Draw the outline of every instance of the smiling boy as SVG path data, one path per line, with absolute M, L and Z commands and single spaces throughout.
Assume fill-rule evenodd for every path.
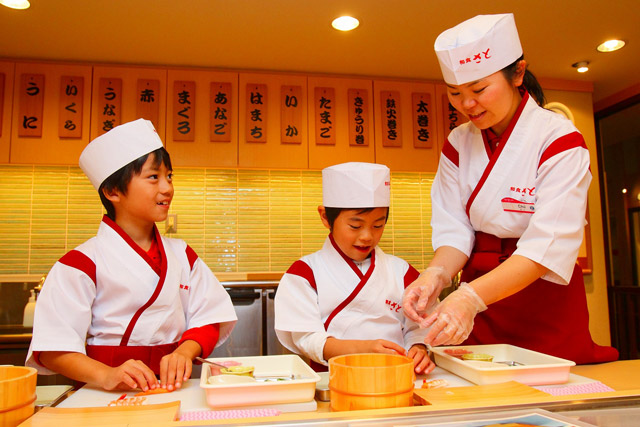
M 377 246 L 381 238 L 389 215 L 390 197 L 390 171 L 385 165 L 351 162 L 323 169 L 323 205 L 318 208 L 322 224 L 331 231 L 322 249 L 295 262 L 285 274 L 279 284 L 275 299 L 275 329 L 280 342 L 290 350 L 310 358 L 312 367 L 317 370 L 326 370 L 327 361 L 334 356 L 356 353 L 382 353 L 406 355 L 413 358 L 416 373 L 427 373 L 434 369 L 423 342 L 428 331 L 403 316 L 401 301 L 404 288 L 418 277 L 418 271 L 401 258 L 386 254 Z
M 162 387 L 170 391 L 181 386 L 191 375 L 192 361 L 196 356 L 206 357 L 229 336 L 236 321 L 236 316 L 229 296 L 206 265 L 183 240 L 161 237 L 155 223 L 166 219 L 174 193 L 171 160 L 151 122 L 141 119 L 114 128 L 91 142 L 80 156 L 80 166 L 96 189 L 107 212 L 100 224 L 97 235 L 68 253 L 55 263 L 47 277 L 36 307 L 32 341 L 25 365 L 37 368 L 40 374 L 60 373 L 70 378 L 109 390 L 139 388 L 145 391 Z

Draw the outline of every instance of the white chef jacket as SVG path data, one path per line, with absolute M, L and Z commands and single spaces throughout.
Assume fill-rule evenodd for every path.
M 178 342 L 185 330 L 220 323 L 218 346 L 226 340 L 237 320 L 230 297 L 207 266 L 183 240 L 163 237 L 155 230 L 158 244 L 163 260 L 160 276 L 153 269 L 148 255 L 116 224 L 105 216 L 96 235 L 66 255 L 51 268 L 37 302 L 34 319 L 33 336 L 25 365 L 37 368 L 40 374 L 54 374 L 34 360 L 33 351 L 60 351 L 86 353 L 85 344 L 103 346 L 153 346 Z
M 453 130 L 443 148 L 436 177 L 432 189 L 432 241 L 434 250 L 442 246 L 453 246 L 469 256 L 474 248 L 474 231 L 481 231 L 502 238 L 519 238 L 515 254 L 526 257 L 550 269 L 542 278 L 560 284 L 567 284 L 571 277 L 583 236 L 588 187 L 591 181 L 589 153 L 583 138 L 571 121 L 558 114 L 539 107 L 527 92 L 523 91 L 523 100 L 502 139 L 507 141 L 492 154 L 482 132 L 469 121 Z
M 319 363 L 327 364 L 323 357 L 323 350 L 327 338 L 362 340 L 383 339 L 394 342 L 407 349 L 413 345 L 423 343 L 429 329 L 420 329 L 418 325 L 403 315 L 401 304 L 404 289 L 420 274 L 405 261 L 395 256 L 386 254 L 377 245 L 368 269 L 364 273 L 340 250 L 330 236 L 326 240 L 321 250 L 296 261 L 279 282 L 275 299 L 275 329 L 280 342 L 291 351 L 304 355 Z

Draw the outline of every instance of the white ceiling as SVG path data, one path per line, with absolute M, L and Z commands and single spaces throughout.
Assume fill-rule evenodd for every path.
M 0 57 L 111 63 L 223 68 L 242 70 L 273 70 L 312 73 L 441 80 L 432 44 L 440 32 L 477 14 L 513 12 L 515 16 L 526 58 L 532 71 L 540 77 L 594 82 L 594 102 L 640 83 L 640 0 L 494 0 L 490 1 L 450 0 L 75 0 L 31 0 L 31 8 L 22 12 L 0 7 Z M 351 14 L 360 20 L 361 26 L 348 34 L 330 28 L 331 19 L 343 14 Z M 609 38 L 620 38 L 629 42 L 625 48 L 617 52 L 605 54 L 595 51 L 595 46 Z M 591 61 L 590 71 L 583 75 L 576 72 L 570 64 L 583 60 Z

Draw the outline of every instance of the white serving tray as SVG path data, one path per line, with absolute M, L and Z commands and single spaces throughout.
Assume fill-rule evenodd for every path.
M 446 346 L 432 348 L 436 365 L 441 367 L 478 385 L 493 384 L 511 381 L 516 381 L 528 385 L 545 385 L 566 383 L 569 379 L 570 367 L 575 366 L 575 362 L 514 346 L 506 344 L 491 344 L 493 345 Z M 493 362 L 504 361 L 515 361 L 524 365 L 520 366 L 509 366 L 501 364 L 463 360 L 445 353 L 445 349 L 466 349 L 476 353 L 488 354 L 493 356 Z
M 207 404 L 213 409 L 249 406 L 304 402 L 308 402 L 314 399 L 316 383 L 321 379 L 298 355 L 273 355 L 269 356 L 214 358 L 207 359 L 217 363 L 232 361 L 240 363 L 244 366 L 254 366 L 254 373 L 255 377 L 264 376 L 277 376 L 294 375 L 295 379 L 283 381 L 254 382 L 233 384 L 209 384 L 207 380 L 210 375 L 210 365 L 203 364 L 200 381 L 200 386 L 205 392 Z

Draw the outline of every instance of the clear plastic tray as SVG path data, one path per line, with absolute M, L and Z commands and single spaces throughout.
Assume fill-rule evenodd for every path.
M 479 385 L 500 383 L 510 381 L 516 381 L 528 385 L 541 385 L 566 383 L 569 379 L 570 367 L 575 366 L 575 362 L 506 344 L 495 344 L 491 345 L 476 345 L 447 347 L 447 346 L 433 348 L 436 365 L 441 367 L 467 380 Z M 466 349 L 476 353 L 487 354 L 493 356 L 493 362 L 466 361 L 446 353 L 445 349 Z M 516 366 L 512 366 L 495 362 L 517 362 Z
M 287 403 L 308 402 L 314 399 L 316 384 L 320 379 L 317 373 L 312 370 L 298 355 L 275 355 L 269 356 L 214 358 L 207 359 L 217 363 L 232 361 L 240 363 L 244 366 L 254 366 L 254 373 L 255 377 L 270 376 L 286 376 L 293 375 L 295 379 L 280 381 L 257 381 L 253 382 L 209 384 L 208 379 L 210 375 L 210 365 L 203 364 L 200 381 L 200 387 L 205 391 L 207 404 L 213 409 L 260 405 L 262 404 L 269 405 Z

